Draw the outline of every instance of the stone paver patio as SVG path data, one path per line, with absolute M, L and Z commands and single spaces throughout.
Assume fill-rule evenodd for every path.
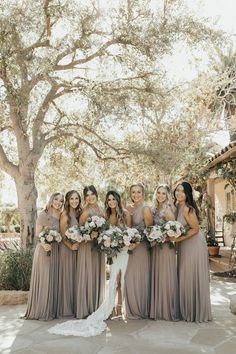
M 197 324 L 195 323 L 156 321 L 145 320 L 135 321 L 108 321 L 108 327 L 106 332 L 99 336 L 87 338 L 69 336 L 67 337 L 48 334 L 47 329 L 55 324 L 56 320 L 48 322 L 30 321 L 25 321 L 19 317 L 24 314 L 26 305 L 8 306 L 0 306 L 0 354 L 14 353 L 25 354 L 42 354 L 46 353 L 59 354 L 68 354 L 72 353 L 83 354 L 147 354 L 151 353 L 166 354 L 196 354 L 205 353 L 209 354 L 213 353 L 218 354 L 236 354 L 236 316 L 230 313 L 229 306 L 229 299 L 231 295 L 236 293 L 236 283 L 216 279 L 211 282 L 212 305 L 214 320 L 210 323 Z

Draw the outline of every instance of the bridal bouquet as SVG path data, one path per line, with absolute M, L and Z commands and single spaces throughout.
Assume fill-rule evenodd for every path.
M 62 239 L 61 235 L 55 230 L 52 229 L 52 230 L 48 228 L 44 228 L 39 234 L 39 242 L 45 244 L 51 244 L 55 242 L 60 243 Z M 51 255 L 51 251 L 48 251 L 47 254 L 49 256 Z
M 126 228 L 123 232 L 123 241 L 125 246 L 130 246 L 132 244 L 140 243 L 142 240 L 142 236 L 140 232 L 135 228 Z M 127 253 L 132 254 L 132 251 L 130 250 L 127 251 L 129 252 Z
M 71 243 L 73 244 L 76 243 L 80 243 L 85 240 L 79 226 L 78 225 L 74 225 L 66 230 L 65 235 L 66 239 Z
M 117 227 L 110 227 L 110 228 L 101 232 L 97 239 L 97 249 L 102 252 L 104 252 L 107 256 L 107 261 L 108 265 L 113 263 L 112 258 L 117 255 L 117 254 L 123 247 L 124 246 L 123 241 L 123 234 L 121 230 Z
M 170 237 L 174 237 L 177 238 L 181 236 L 181 235 L 185 235 L 187 231 L 186 229 L 180 222 L 176 221 L 167 221 L 163 226 L 163 230 L 164 234 Z
M 165 232 L 164 234 L 163 231 L 163 226 L 159 225 L 153 225 L 155 226 L 150 226 L 145 229 L 144 232 L 148 241 L 151 242 L 156 241 L 156 243 L 160 245 L 165 242 L 166 236 Z

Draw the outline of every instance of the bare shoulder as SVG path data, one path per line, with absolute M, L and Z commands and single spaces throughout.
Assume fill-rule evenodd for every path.
M 190 210 L 190 208 L 186 205 L 185 207 L 184 205 L 183 211 L 183 215 L 186 216 L 189 214 Z
M 125 212 L 132 213 L 133 209 L 133 206 L 132 205 L 128 205 L 126 209 L 124 209 L 124 212 L 127 211 Z
M 128 208 L 124 208 L 123 210 L 125 215 L 130 215 L 130 210 Z
M 167 208 L 165 211 L 165 216 L 166 220 L 172 220 L 174 221 L 176 219 L 175 214 L 171 208 Z
M 82 209 L 80 216 L 88 216 L 88 207 L 87 209 L 86 207 Z
M 149 206 L 145 205 L 143 208 L 143 213 L 146 214 L 151 213 L 152 214 L 151 208 Z
M 63 210 L 63 211 L 60 216 L 60 219 L 63 220 L 64 220 L 68 218 L 66 210 Z

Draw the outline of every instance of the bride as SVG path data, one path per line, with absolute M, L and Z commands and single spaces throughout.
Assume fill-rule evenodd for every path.
M 79 320 L 73 320 L 58 324 L 47 331 L 54 334 L 69 335 L 88 337 L 101 334 L 106 329 L 106 324 L 104 320 L 108 319 L 114 309 L 116 315 L 121 315 L 122 293 L 122 289 L 124 285 L 124 277 L 128 262 L 128 257 L 127 248 L 123 248 L 121 252 L 116 255 L 118 256 L 113 258 L 113 263 L 110 267 L 110 274 L 109 289 L 103 302 L 98 309 L 85 319 Z M 111 226 L 113 225 L 123 229 L 127 226 L 131 226 L 131 217 L 128 211 L 122 208 L 120 195 L 114 191 L 109 191 L 106 196 L 105 206 L 106 210 L 106 217 Z M 115 306 L 116 294 L 118 291 L 118 306 Z

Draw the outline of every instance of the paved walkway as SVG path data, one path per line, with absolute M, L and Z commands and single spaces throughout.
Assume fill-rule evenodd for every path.
M 218 354 L 236 354 L 236 315 L 232 315 L 229 310 L 229 296 L 236 293 L 236 283 L 233 283 L 217 279 L 213 279 L 211 283 L 211 295 L 214 320 L 210 323 L 196 324 L 197 323 L 173 322 L 144 320 L 127 321 L 108 321 L 108 330 L 100 336 L 87 338 L 75 337 L 71 336 L 67 337 L 51 335 L 46 330 L 57 322 L 55 320 L 50 322 L 26 321 L 19 318 L 25 312 L 25 305 L 11 306 L 0 306 L 0 354 L 14 353 L 25 354 L 42 354 L 47 353 L 54 354 L 70 354 L 74 353 L 79 354 L 146 354 L 152 353 L 165 354 L 196 354 L 205 353 L 209 354 L 213 353 Z

